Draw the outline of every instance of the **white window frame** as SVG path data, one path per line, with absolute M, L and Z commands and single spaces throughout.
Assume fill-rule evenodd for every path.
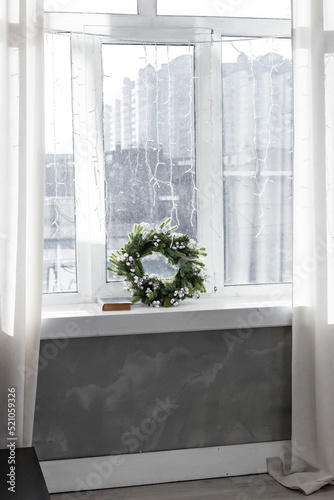
M 91 44 L 96 54 L 95 61 L 101 61 L 99 37 L 94 43 L 87 35 L 85 42 L 74 37 L 72 43 L 76 43 L 76 57 L 72 59 L 72 70 L 76 72 L 73 103 L 75 139 L 74 143 L 76 195 L 89 201 L 85 207 L 81 203 L 76 215 L 77 267 L 78 293 L 66 293 L 44 294 L 42 302 L 46 305 L 91 303 L 99 296 L 116 295 L 125 295 L 122 282 L 106 283 L 105 248 L 104 212 L 104 174 L 102 114 L 102 70 L 86 63 L 84 43 Z M 206 297 L 261 297 L 280 296 L 285 299 L 291 297 L 291 284 L 224 286 L 223 200 L 222 139 L 221 43 L 214 43 L 211 50 L 210 44 L 199 44 L 195 51 L 196 85 L 195 91 L 196 119 L 196 173 L 198 192 L 198 240 L 208 251 L 207 267 L 209 276 L 215 274 L 215 282 L 218 290 L 216 294 L 208 293 Z M 45 31 L 54 33 L 102 34 L 112 40 L 121 42 L 128 39 L 127 33 L 133 33 L 133 29 L 146 33 L 144 42 L 158 42 L 181 41 L 182 33 L 193 31 L 195 36 L 202 32 L 210 32 L 214 41 L 220 41 L 222 36 L 237 37 L 275 37 L 290 38 L 291 24 L 289 20 L 175 16 L 156 16 L 156 0 L 138 0 L 138 15 L 60 13 L 45 13 Z M 206 102 L 209 91 L 214 101 L 214 114 L 208 106 L 202 107 L 201 102 Z M 208 88 L 208 80 L 205 75 L 212 70 L 214 87 Z M 211 204 L 207 195 L 215 192 L 215 202 Z M 86 95 L 86 89 L 90 85 L 96 91 Z M 210 176 L 204 167 L 208 162 L 210 157 Z M 212 135 L 215 145 L 214 155 L 210 143 Z M 77 161 L 80 151 L 88 151 L 80 156 L 80 169 Z M 185 43 L 190 42 L 188 35 L 183 35 Z M 204 124 L 213 122 L 211 131 Z M 80 103 L 80 108 L 75 109 L 77 97 Z M 81 128 L 84 121 L 88 124 L 86 129 Z M 99 190 L 91 187 L 99 185 Z

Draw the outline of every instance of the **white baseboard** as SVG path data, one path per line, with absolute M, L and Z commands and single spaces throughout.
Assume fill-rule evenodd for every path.
M 95 457 L 40 462 L 40 464 L 50 493 L 104 489 L 120 487 L 203 479 L 264 473 L 267 471 L 266 458 L 277 456 L 282 456 L 287 453 L 290 448 L 290 441 L 269 442 L 204 448 L 186 449 L 123 455 Z

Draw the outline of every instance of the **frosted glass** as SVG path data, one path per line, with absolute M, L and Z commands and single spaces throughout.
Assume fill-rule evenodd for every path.
M 60 0 L 44 0 L 44 8 L 45 12 L 67 12 L 90 13 L 103 13 L 126 14 L 137 14 L 137 0 Z
M 173 15 L 196 16 L 217 16 L 240 17 L 279 18 L 290 19 L 291 15 L 291 4 L 290 0 L 258 0 L 167 0 L 157 0 L 157 9 L 158 15 Z
M 48 34 L 45 38 L 45 144 L 46 151 L 45 162 L 45 187 L 44 230 L 43 293 L 72 292 L 77 291 L 76 259 L 75 200 L 73 154 L 72 111 L 70 37 Z
M 222 49 L 223 103 L 223 139 L 225 278 L 226 285 L 232 285 L 291 282 L 292 258 L 292 73 L 290 40 L 276 39 L 260 39 L 258 40 L 236 40 L 223 43 Z

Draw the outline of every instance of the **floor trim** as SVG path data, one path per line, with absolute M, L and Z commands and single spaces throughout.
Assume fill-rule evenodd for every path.
M 266 458 L 277 456 L 286 456 L 290 449 L 290 441 L 269 442 L 206 448 L 186 449 L 125 455 L 94 457 L 64 460 L 46 461 L 40 463 L 47 486 L 50 493 L 104 489 L 120 487 L 171 482 L 255 474 L 267 472 Z

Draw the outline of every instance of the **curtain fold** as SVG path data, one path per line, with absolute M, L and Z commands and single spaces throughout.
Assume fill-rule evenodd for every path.
M 0 414 L 0 448 L 6 448 L 9 438 L 17 437 L 16 446 L 31 446 L 32 438 L 39 348 L 42 288 L 44 177 L 44 109 L 43 88 L 44 84 L 43 55 L 43 0 L 3 0 L 0 4 L 0 94 L 2 100 L 0 118 L 0 322 L 0 398 L 3 403 Z M 9 435 L 7 425 L 7 402 L 9 389 L 15 390 L 15 436 Z
M 293 305 L 292 402 L 292 455 L 289 464 L 277 458 L 268 460 L 268 472 L 286 487 L 302 490 L 307 495 L 334 481 L 334 331 L 333 261 L 334 245 L 333 216 L 334 196 L 333 185 L 334 163 L 334 108 L 332 95 L 334 72 L 334 45 L 333 41 L 334 17 L 330 16 L 332 0 L 293 0 L 293 28 L 292 32 L 293 50 L 294 116 L 294 238 L 293 261 Z

